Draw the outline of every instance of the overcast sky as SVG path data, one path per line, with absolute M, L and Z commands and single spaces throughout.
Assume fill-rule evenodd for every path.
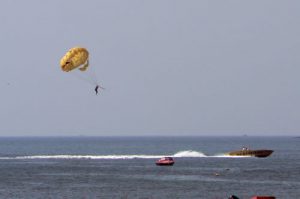
M 55 135 L 250 135 L 299 135 L 300 127 L 300 55 L 300 1 L 286 1 L 264 0 L 251 1 L 147 0 L 51 0 L 47 1 L 33 0 L 2 0 L 0 8 L 0 51 L 1 61 L 0 84 L 1 95 L 0 112 L 0 136 L 19 135 L 38 135 L 42 136 Z M 61 71 L 59 61 L 66 51 L 75 46 L 86 47 L 90 53 L 90 67 L 97 76 L 99 83 L 106 89 L 96 96 L 93 85 L 72 74 Z

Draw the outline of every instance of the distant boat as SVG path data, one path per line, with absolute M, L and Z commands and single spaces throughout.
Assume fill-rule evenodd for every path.
M 276 197 L 272 196 L 254 196 L 250 199 L 276 199 Z M 237 196 L 233 195 L 228 198 L 229 199 L 239 199 Z
M 164 157 L 156 161 L 156 165 L 161 166 L 171 166 L 175 163 L 172 157 Z
M 250 199 L 276 199 L 276 197 L 272 196 L 255 196 Z
M 249 150 L 249 149 L 244 147 L 242 150 L 229 152 L 228 155 L 233 156 L 252 156 L 256 157 L 261 158 L 267 157 L 273 153 L 273 150 L 264 150 L 266 149 L 258 150 Z

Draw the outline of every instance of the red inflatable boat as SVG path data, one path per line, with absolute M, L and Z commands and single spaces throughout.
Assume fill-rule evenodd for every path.
M 175 163 L 174 162 L 173 158 L 169 157 L 164 157 L 156 161 L 156 165 L 161 166 L 171 166 Z

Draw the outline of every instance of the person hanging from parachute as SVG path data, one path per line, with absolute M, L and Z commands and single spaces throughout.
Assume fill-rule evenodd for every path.
M 77 70 L 78 69 L 80 70 L 78 71 L 85 72 L 89 67 L 89 53 L 87 50 L 87 49 L 80 47 L 73 47 L 75 48 L 71 48 L 62 58 L 61 57 L 60 64 L 62 71 L 67 72 L 72 72 Z M 96 85 L 95 89 L 96 95 L 98 94 L 98 90 L 99 88 L 104 89 L 103 87 L 99 86 L 99 85 L 95 79 L 95 76 L 93 81 L 92 79 L 92 83 Z M 85 79 L 87 78 L 83 79 L 88 81 L 91 79 Z
M 98 85 L 96 85 L 95 89 L 96 95 L 98 94 L 98 90 L 100 87 L 103 91 L 104 89 L 104 88 Z
M 95 88 L 96 96 L 98 94 L 98 90 L 99 86 L 97 85 Z

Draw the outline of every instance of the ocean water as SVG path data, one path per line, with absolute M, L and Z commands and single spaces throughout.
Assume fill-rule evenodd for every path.
M 89 137 L 80 136 L 76 137 L 0 137 L 0 198 L 28 198 L 32 199 L 41 198 L 122 198 L 126 199 L 137 198 L 145 199 L 172 198 L 226 199 L 231 195 L 235 195 L 242 199 L 248 199 L 256 195 L 272 195 L 279 199 L 300 199 L 300 138 L 294 137 L 254 137 L 250 136 L 236 137 Z M 230 151 L 239 149 L 245 145 L 251 149 L 271 149 L 275 152 L 267 158 L 243 157 L 230 157 L 224 154 Z M 174 166 L 168 167 L 155 166 L 155 161 L 162 156 L 172 156 L 175 160 Z

